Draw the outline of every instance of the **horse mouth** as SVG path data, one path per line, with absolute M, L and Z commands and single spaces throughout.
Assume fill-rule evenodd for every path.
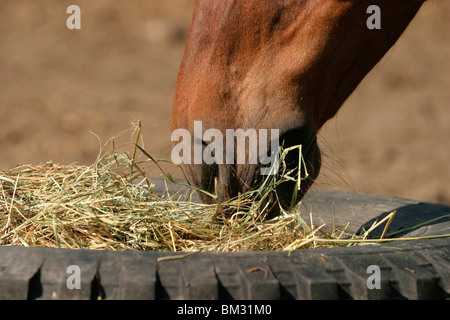
M 282 210 L 288 210 L 299 202 L 313 183 L 319 173 L 321 162 L 321 158 L 315 135 L 299 146 L 304 138 L 304 131 L 293 131 L 280 137 L 280 142 L 282 147 L 281 152 L 289 147 L 298 146 L 281 156 L 278 170 L 272 175 L 261 175 L 262 164 L 241 164 L 237 165 L 225 164 L 202 164 L 189 166 L 190 174 L 193 185 L 207 192 L 198 191 L 198 194 L 203 203 L 221 203 L 228 209 L 227 213 L 234 212 L 227 207 L 231 200 L 240 196 L 261 203 L 260 208 L 264 210 L 263 214 L 268 218 L 272 218 L 280 214 Z M 290 178 L 285 177 L 288 173 Z

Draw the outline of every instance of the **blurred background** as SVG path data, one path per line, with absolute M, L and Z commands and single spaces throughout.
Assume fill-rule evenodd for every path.
M 133 120 L 141 119 L 143 146 L 155 158 L 170 159 L 170 116 L 177 75 L 192 14 L 194 0 L 132 0 L 122 1 L 0 0 L 0 169 L 7 169 L 24 163 L 37 164 L 49 161 L 62 164 L 75 163 L 89 165 L 95 161 L 102 145 L 118 133 L 116 145 L 131 141 Z M 450 1 L 427 2 L 400 40 L 366 78 L 341 109 L 336 118 L 328 122 L 321 132 L 319 138 L 324 157 L 323 169 L 315 187 L 388 195 L 426 201 L 450 204 L 450 108 Z M 76 3 L 81 9 L 81 30 L 66 29 L 67 7 Z M 160 172 L 153 166 L 145 167 L 148 176 L 159 176 Z M 166 164 L 165 169 L 180 177 L 176 168 Z

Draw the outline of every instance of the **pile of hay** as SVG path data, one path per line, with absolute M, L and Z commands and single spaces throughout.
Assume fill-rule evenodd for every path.
M 44 164 L 36 166 L 26 165 L 7 170 L 0 170 L 0 245 L 120 250 L 197 251 L 237 251 L 294 249 L 302 247 L 331 246 L 332 243 L 314 241 L 320 238 L 336 239 L 343 236 L 344 232 L 340 230 L 322 231 L 322 227 L 307 226 L 300 217 L 300 212 L 286 214 L 279 218 L 266 221 L 254 210 L 239 211 L 232 215 L 221 214 L 222 206 L 179 201 L 153 194 L 151 182 L 133 183 L 139 175 L 145 176 L 128 154 L 113 151 L 103 155 L 91 166 Z M 254 205 L 249 195 L 231 201 L 227 206 L 239 208 L 248 208 Z
M 141 168 L 142 163 L 149 162 L 159 167 L 158 163 L 138 144 L 140 136 L 140 123 L 138 123 L 136 137 L 131 155 L 125 152 L 118 153 L 113 143 L 112 151 L 102 153 L 92 166 L 68 165 L 58 165 L 51 162 L 36 166 L 26 165 L 6 170 L 0 170 L 0 245 L 40 247 L 57 247 L 85 249 L 179 251 L 222 251 L 291 250 L 306 248 L 345 246 L 378 241 L 367 238 L 370 232 L 387 219 L 386 231 L 395 212 L 373 226 L 362 237 L 345 233 L 346 225 L 338 227 L 308 225 L 301 217 L 298 211 L 284 212 L 281 216 L 271 220 L 264 219 L 265 209 L 263 199 L 279 184 L 292 179 L 300 186 L 299 172 L 283 172 L 280 178 L 265 181 L 260 188 L 247 193 L 224 204 L 208 205 L 163 197 L 152 192 L 152 185 Z M 138 149 L 147 157 L 144 161 L 135 161 Z M 279 163 L 284 164 L 284 157 L 293 147 L 283 151 Z M 134 183 L 138 177 L 142 183 Z M 164 176 L 173 181 L 168 173 Z

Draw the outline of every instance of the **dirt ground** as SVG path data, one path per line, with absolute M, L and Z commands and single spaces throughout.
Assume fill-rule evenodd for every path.
M 193 0 L 131 0 L 116 2 L 110 0 L 82 1 L 38 0 L 0 0 L 0 168 L 8 168 L 24 163 L 35 164 L 45 162 L 92 164 L 98 155 L 100 146 L 113 136 L 131 127 L 131 122 L 141 118 L 143 128 L 142 134 L 145 149 L 156 158 L 170 159 L 170 114 L 177 74 L 192 13 Z M 337 117 L 329 122 L 320 133 L 320 144 L 324 153 L 324 167 L 315 187 L 389 195 L 439 203 L 450 204 L 450 143 L 450 40 L 450 1 L 431 0 L 426 4 L 397 44 L 366 78 L 342 108 Z M 81 11 L 81 30 L 67 30 L 66 24 L 68 4 L 80 5 Z M 128 130 L 117 139 L 117 143 L 130 141 L 132 131 Z M 160 175 L 156 167 L 147 167 L 148 176 Z

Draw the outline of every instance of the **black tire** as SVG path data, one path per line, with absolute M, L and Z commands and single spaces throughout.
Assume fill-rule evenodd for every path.
M 189 255 L 184 253 L 80 250 L 0 246 L 0 299 L 240 299 L 448 299 L 450 295 L 450 238 L 441 238 L 342 248 L 307 250 L 288 252 L 197 253 Z M 392 211 L 398 210 L 389 230 L 405 230 L 401 236 L 441 235 L 450 231 L 450 207 L 390 197 L 322 190 L 311 190 L 302 203 L 304 212 L 313 211 L 314 218 L 338 225 L 351 221 L 348 230 L 356 232 Z M 71 274 L 67 268 L 72 265 L 79 266 L 81 289 L 69 289 L 67 283 Z M 368 286 L 371 265 L 379 267 L 378 289 Z M 409 227 L 424 224 L 412 231 Z M 163 193 L 159 186 L 156 192 Z M 170 185 L 171 190 L 178 188 Z

